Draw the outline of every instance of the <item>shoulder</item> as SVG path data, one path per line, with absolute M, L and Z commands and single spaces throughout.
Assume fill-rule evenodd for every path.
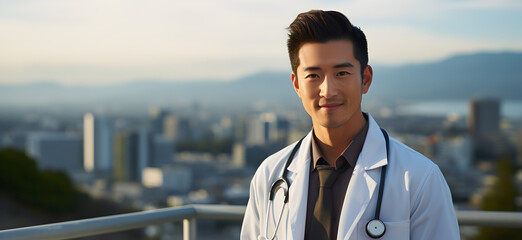
M 420 153 L 416 151 L 394 138 L 390 137 L 390 158 L 389 162 L 393 165 L 394 164 L 400 167 L 412 170 L 419 171 L 425 170 L 433 168 L 438 166 L 434 162 Z
M 400 181 L 405 185 L 401 186 L 406 190 L 409 200 L 411 235 L 411 239 L 458 239 L 459 234 L 458 225 L 452 202 L 451 193 L 442 173 L 436 164 L 426 157 L 400 142 L 394 139 L 390 139 L 390 155 L 389 166 L 396 173 L 401 175 Z
M 422 192 L 428 191 L 432 188 L 427 188 L 426 185 L 438 184 L 442 186 L 448 186 L 438 166 L 433 161 L 399 141 L 393 138 L 390 138 L 390 153 L 389 166 L 397 172 L 404 174 L 404 180 L 407 181 L 412 195 L 413 199 L 417 198 Z

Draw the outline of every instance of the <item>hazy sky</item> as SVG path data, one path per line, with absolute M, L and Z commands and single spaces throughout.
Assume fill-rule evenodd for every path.
M 286 47 L 286 28 L 298 13 L 312 9 L 338 10 L 346 14 L 351 21 L 366 33 L 369 43 L 370 64 L 400 64 L 438 60 L 455 54 L 482 51 L 522 51 L 522 0 L 403 0 L 387 1 L 365 0 L 344 1 L 268 0 L 251 1 L 239 0 L 194 0 L 190 1 L 158 0 L 143 1 L 129 0 L 0 0 L 0 84 L 22 83 L 43 81 L 70 84 L 109 84 L 132 80 L 149 79 L 170 81 L 208 79 L 231 79 L 264 70 L 290 71 Z

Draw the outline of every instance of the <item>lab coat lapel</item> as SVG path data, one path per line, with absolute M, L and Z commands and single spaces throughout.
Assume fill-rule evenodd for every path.
M 345 196 L 339 224 L 338 239 L 350 239 L 369 203 L 372 198 L 377 197 L 376 187 L 380 179 L 380 167 L 387 164 L 385 141 L 380 128 L 370 115 L 368 114 L 369 129 L 363 147 L 359 156 Z
M 288 168 L 288 179 L 290 183 L 289 195 L 287 231 L 287 239 L 304 239 L 304 230 L 306 222 L 306 211 L 308 194 L 309 168 L 311 159 L 310 152 L 310 148 L 312 133 L 310 132 L 303 140 L 299 149 L 294 159 Z

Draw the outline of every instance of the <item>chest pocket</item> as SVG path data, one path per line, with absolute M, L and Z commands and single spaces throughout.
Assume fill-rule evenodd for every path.
M 410 228 L 410 223 L 409 219 L 404 221 L 388 222 L 384 222 L 386 229 L 385 233 L 382 237 L 378 239 L 382 240 L 406 240 L 410 239 L 410 231 L 409 226 Z M 369 236 L 366 231 L 366 225 L 369 220 L 361 220 L 357 226 L 357 233 L 355 234 L 357 237 L 352 239 L 365 240 L 375 240 Z

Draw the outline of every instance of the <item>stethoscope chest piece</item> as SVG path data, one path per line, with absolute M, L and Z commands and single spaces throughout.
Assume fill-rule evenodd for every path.
M 369 221 L 366 226 L 366 231 L 369 236 L 373 238 L 379 238 L 383 236 L 386 230 L 385 224 L 380 220 L 378 219 L 374 219 L 370 221 Z

